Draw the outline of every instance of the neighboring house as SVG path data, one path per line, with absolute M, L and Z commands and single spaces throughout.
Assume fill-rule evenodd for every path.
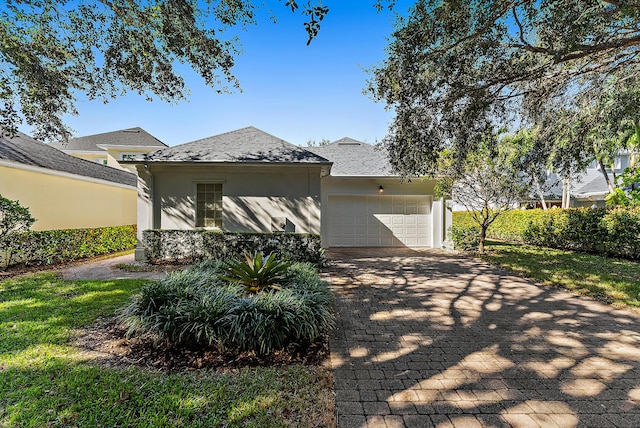
M 32 216 L 37 219 L 31 229 L 35 230 L 44 230 L 99 227 L 136 224 L 136 176 L 124 171 L 70 156 L 48 145 L 39 142 L 19 132 L 15 137 L 0 137 L 0 194 L 6 198 L 19 201 L 22 206 L 28 207 Z
M 440 248 L 443 244 L 446 216 L 443 202 L 434 200 L 434 182 L 419 180 L 411 183 L 403 182 L 391 173 L 383 155 L 372 147 L 354 140 L 344 139 L 320 148 L 301 148 L 253 127 L 249 127 L 157 151 L 124 164 L 136 165 L 138 176 L 138 233 L 148 229 L 202 229 L 256 232 L 289 232 L 321 234 L 324 246 L 399 246 Z
M 120 169 L 125 169 L 125 167 L 119 163 L 124 160 L 130 160 L 145 154 L 167 147 L 167 145 L 163 143 L 140 127 L 136 127 L 116 131 L 80 137 L 69 140 L 67 143 L 54 143 L 52 146 L 72 156 Z M 134 172 L 131 167 L 131 172 Z
M 569 185 L 570 203 L 570 207 L 605 207 L 605 197 L 609 194 L 609 189 L 603 174 L 597 161 L 593 161 L 584 171 L 573 177 Z M 547 180 L 551 187 L 544 191 L 545 201 L 548 207 L 556 206 L 560 207 L 562 203 L 563 185 L 562 178 L 551 172 Z M 629 167 L 634 156 L 637 157 L 639 154 L 625 150 L 614 157 L 613 170 L 607 169 L 607 173 L 611 182 L 615 185 L 614 180 L 614 173 L 617 177 L 624 172 L 625 168 Z M 541 207 L 541 203 L 537 194 L 531 194 L 531 201 L 523 202 L 523 205 L 530 206 Z

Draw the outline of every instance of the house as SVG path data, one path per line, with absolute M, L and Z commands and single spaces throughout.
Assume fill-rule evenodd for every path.
M 322 242 L 325 247 L 393 247 L 400 246 L 442 248 L 446 230 L 451 223 L 450 212 L 445 209 L 444 201 L 435 199 L 435 180 L 417 179 L 410 181 L 403 181 L 393 173 L 385 153 L 371 145 L 348 138 L 344 138 L 330 144 L 308 149 L 334 163 L 330 174 L 322 179 L 321 185 L 322 203 L 321 217 Z
M 400 246 L 441 248 L 447 223 L 450 219 L 443 202 L 434 198 L 434 180 L 407 182 L 392 174 L 383 154 L 372 147 L 352 139 L 342 139 L 322 148 L 301 148 L 253 127 L 249 127 L 160 150 L 123 163 L 136 166 L 138 174 L 138 233 L 148 229 L 204 229 L 247 232 L 287 232 L 321 234 L 323 246 Z
M 52 144 L 52 146 L 72 156 L 120 169 L 126 169 L 119 161 L 133 159 L 141 155 L 155 151 L 162 148 L 166 148 L 168 146 L 156 138 L 140 127 L 132 128 L 97 134 L 72 139 L 65 143 L 61 142 Z M 130 172 L 134 172 L 132 167 Z
M 570 197 L 569 207 L 605 207 L 605 199 L 610 191 L 600 166 L 597 161 L 592 161 L 584 171 L 572 177 L 570 182 L 563 184 L 562 177 L 554 173 L 549 173 L 547 179 L 548 187 L 543 191 L 545 200 L 548 207 L 562 207 L 563 186 L 567 184 Z M 639 154 L 628 150 L 623 150 L 615 157 L 612 165 L 613 169 L 605 169 L 610 181 L 615 186 L 614 177 L 620 176 L 634 161 Z M 538 208 L 542 205 L 537 194 L 532 193 L 529 201 L 522 201 L 522 206 L 533 206 Z
M 32 230 L 43 230 L 88 228 L 136 224 L 137 179 L 134 174 L 67 155 L 55 148 L 37 141 L 20 132 L 15 137 L 0 137 L 0 194 L 6 198 L 19 201 L 21 205 L 29 208 L 30 214 L 38 220 L 32 226 Z

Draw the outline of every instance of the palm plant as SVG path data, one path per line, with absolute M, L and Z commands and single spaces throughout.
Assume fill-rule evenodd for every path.
M 224 268 L 225 274 L 219 276 L 220 279 L 239 284 L 243 286 L 246 293 L 252 294 L 271 289 L 276 290 L 281 290 L 281 286 L 278 283 L 285 277 L 286 271 L 292 265 L 288 262 L 276 260 L 276 255 L 272 253 L 265 257 L 259 252 L 251 253 L 244 251 L 244 261 L 240 260 L 230 260 L 224 264 Z

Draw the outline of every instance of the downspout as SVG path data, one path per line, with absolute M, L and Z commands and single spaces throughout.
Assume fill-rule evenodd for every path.
M 311 195 L 311 170 L 308 166 L 307 169 L 307 182 L 308 188 L 307 195 L 308 193 L 307 199 L 308 197 L 307 210 L 307 233 L 311 233 L 311 212 L 313 203 L 313 199 Z
M 156 228 L 155 221 L 155 178 L 153 174 L 149 169 L 149 165 L 145 163 L 144 168 L 146 173 L 150 178 L 149 183 L 148 181 L 149 187 L 149 199 L 150 205 L 149 216 L 150 216 L 149 220 L 149 224 L 152 230 Z

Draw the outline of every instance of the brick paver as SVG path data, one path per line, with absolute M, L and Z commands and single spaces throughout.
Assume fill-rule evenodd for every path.
M 328 272 L 338 300 L 339 322 L 330 344 L 339 427 L 509 427 L 610 427 L 640 426 L 640 316 L 635 312 L 617 309 L 555 288 L 540 286 L 490 266 L 447 252 L 380 249 L 329 250 L 328 256 L 334 262 Z

